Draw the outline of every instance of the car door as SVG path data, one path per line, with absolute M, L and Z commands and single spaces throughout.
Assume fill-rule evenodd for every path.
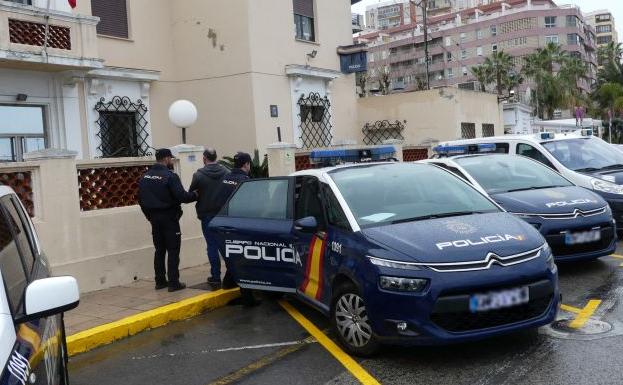
M 6 381 L 1 384 L 21 384 L 25 383 L 62 384 L 66 378 L 66 369 L 65 340 L 62 316 L 56 315 L 34 319 L 26 319 L 25 314 L 24 294 L 28 284 L 37 279 L 48 277 L 49 273 L 45 259 L 39 254 L 31 224 L 22 206 L 15 196 L 9 195 L 0 199 L 0 268 L 15 329 L 16 339 L 7 372 L 2 374 L 9 377 Z
M 210 227 L 219 241 L 219 249 L 228 267 L 232 272 L 240 287 L 273 291 L 296 292 L 296 275 L 300 270 L 301 261 L 293 248 L 293 211 L 294 179 L 287 177 L 279 178 L 257 179 L 246 181 L 240 185 L 226 204 L 220 214 L 211 221 Z
M 312 176 L 298 176 L 295 180 L 295 220 L 312 217 L 316 218 L 317 228 L 312 232 L 304 232 L 295 230 L 294 245 L 302 263 L 300 273 L 297 277 L 297 285 L 300 295 L 305 299 L 322 308 L 326 308 L 329 283 L 327 279 L 327 256 L 329 242 L 327 222 L 321 189 L 321 185 L 318 179 Z

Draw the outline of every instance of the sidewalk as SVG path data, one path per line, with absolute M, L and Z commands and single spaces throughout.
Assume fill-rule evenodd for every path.
M 79 307 L 65 314 L 66 334 L 70 335 L 147 311 L 206 293 L 212 290 L 206 285 L 206 280 L 209 274 L 209 264 L 187 269 L 180 271 L 181 281 L 187 283 L 187 288 L 177 292 L 170 293 L 165 289 L 157 291 L 154 288 L 155 284 L 153 279 L 139 280 L 127 285 L 84 294 L 81 295 Z

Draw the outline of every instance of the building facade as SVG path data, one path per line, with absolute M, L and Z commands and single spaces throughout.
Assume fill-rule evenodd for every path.
M 45 148 L 61 148 L 77 152 L 79 159 L 138 156 L 152 154 L 154 148 L 180 144 L 182 132 L 168 121 L 168 107 L 177 99 L 190 99 L 200 111 L 197 123 L 188 129 L 188 143 L 215 146 L 223 156 L 239 150 L 265 152 L 267 146 L 280 138 L 301 148 L 325 146 L 359 138 L 353 106 L 356 102 L 354 74 L 342 72 L 337 47 L 352 45 L 352 30 L 348 23 L 351 1 L 281 0 L 267 2 L 214 0 L 82 0 L 74 10 L 70 9 L 67 0 L 17 0 L 0 2 L 0 161 L 19 161 L 24 153 Z
M 588 23 L 595 29 L 596 35 L 596 42 L 598 46 L 604 46 L 612 42 L 617 43 L 619 42 L 614 15 L 609 11 L 604 9 L 585 14 L 585 17 Z
M 417 22 L 417 15 L 422 12 L 409 0 L 391 0 L 370 5 L 366 7 L 365 19 L 366 23 L 366 28 L 370 30 L 385 30 Z
M 597 60 L 594 30 L 584 20 L 579 8 L 571 6 L 560 7 L 547 0 L 509 0 L 429 18 L 429 79 L 431 87 L 454 86 L 469 89 L 479 89 L 470 68 L 481 63 L 494 52 L 503 51 L 515 57 L 517 70 L 521 69 L 523 57 L 552 42 L 562 45 L 563 49 L 582 59 L 589 66 L 588 78 L 580 81 L 579 87 L 588 93 L 596 75 Z M 425 47 L 422 26 L 418 24 L 360 36 L 358 40 L 369 44 L 369 68 L 373 83 L 383 71 L 389 71 L 393 90 L 420 90 L 426 83 Z M 523 92 L 529 84 L 525 83 L 518 91 Z

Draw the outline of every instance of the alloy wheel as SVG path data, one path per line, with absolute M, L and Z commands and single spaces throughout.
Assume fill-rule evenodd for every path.
M 372 331 L 370 326 L 366 309 L 363 299 L 357 295 L 352 293 L 346 293 L 340 297 L 336 304 L 335 313 L 336 326 L 343 339 L 350 345 L 359 348 L 365 346 L 369 342 L 372 337 Z

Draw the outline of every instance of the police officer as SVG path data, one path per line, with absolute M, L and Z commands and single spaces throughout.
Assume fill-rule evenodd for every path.
M 187 286 L 179 281 L 179 256 L 181 244 L 181 233 L 179 221 L 182 215 L 181 203 L 189 203 L 197 200 L 197 194 L 193 192 L 186 192 L 178 175 L 171 171 L 174 164 L 174 157 L 169 149 L 160 149 L 156 151 L 157 163 L 148 170 L 141 178 L 139 182 L 139 203 L 142 210 L 152 227 L 152 233 L 155 250 L 154 263 L 156 290 L 167 288 L 171 292 L 183 289 Z M 167 268 L 165 268 L 165 257 L 168 252 Z
M 249 175 L 251 168 L 252 159 L 248 153 L 238 152 L 234 157 L 234 167 L 229 174 L 222 178 L 222 182 L 223 184 L 220 195 L 220 201 L 223 206 L 229 198 L 237 188 L 239 184 L 249 179 Z M 245 306 L 254 306 L 259 304 L 260 302 L 255 299 L 251 290 L 241 288 L 241 303 Z M 237 287 L 237 284 L 228 267 L 226 273 L 223 279 L 223 288 L 226 289 Z

